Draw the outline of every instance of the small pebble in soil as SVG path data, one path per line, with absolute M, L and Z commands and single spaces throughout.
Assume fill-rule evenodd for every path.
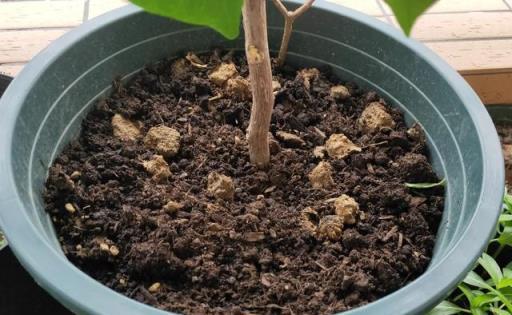
M 321 161 L 308 175 L 309 180 L 313 188 L 320 189 L 328 188 L 334 185 L 332 174 L 332 167 L 329 162 Z
M 237 75 L 238 73 L 237 69 L 233 63 L 222 63 L 209 74 L 209 79 L 215 84 L 219 86 L 221 86 L 225 84 L 229 79 Z
M 154 293 L 155 293 L 159 291 L 161 286 L 160 282 L 156 282 L 152 284 L 148 289 L 149 292 Z
M 147 148 L 153 149 L 165 157 L 172 157 L 176 155 L 179 151 L 180 147 L 180 133 L 176 130 L 172 128 L 162 125 L 158 126 L 152 127 L 147 133 L 144 139 L 144 143 Z
M 156 182 L 163 182 L 169 178 L 172 175 L 168 164 L 165 160 L 163 156 L 159 155 L 154 155 L 151 160 L 143 161 L 143 165 L 146 171 L 152 175 Z
M 99 246 L 101 251 L 108 252 L 110 251 L 110 248 L 108 244 L 106 243 L 100 243 Z
M 306 90 L 310 90 L 311 86 L 311 83 L 315 80 L 319 78 L 320 74 L 319 70 L 315 68 L 306 68 L 308 69 L 303 69 L 297 72 L 297 78 L 303 81 L 304 86 Z
M 274 93 L 279 92 L 277 91 L 281 90 L 281 85 L 279 81 L 275 80 L 273 80 L 272 83 L 272 89 Z
M 227 80 L 226 86 L 226 90 L 227 94 L 237 100 L 247 100 L 251 99 L 251 93 L 250 84 L 248 80 L 241 77 L 234 77 L 236 78 L 231 78 Z
M 111 122 L 114 136 L 124 141 L 135 141 L 140 137 L 141 133 L 139 128 L 139 124 L 123 117 L 123 116 L 119 114 L 115 114 L 112 118 Z
M 342 159 L 355 152 L 360 152 L 361 148 L 355 144 L 343 134 L 332 134 L 326 142 L 325 144 L 325 148 L 327 152 L 330 157 L 338 159 Z
M 316 231 L 319 221 L 319 216 L 316 210 L 311 207 L 307 207 L 301 211 L 300 221 L 301 223 L 301 227 L 312 234 L 314 234 Z
M 330 88 L 330 96 L 338 100 L 344 100 L 350 97 L 351 96 L 349 91 L 347 87 L 343 85 L 337 85 Z
M 208 192 L 217 198 L 226 200 L 230 200 L 234 198 L 235 189 L 234 184 L 232 178 L 222 174 L 215 172 L 211 172 L 208 176 Z
M 79 179 L 81 175 L 82 175 L 80 171 L 73 171 L 70 176 L 70 178 L 73 180 L 75 180 Z
M 313 154 L 316 158 L 323 159 L 325 156 L 326 149 L 325 146 L 316 146 L 313 151 Z
M 392 117 L 387 111 L 385 107 L 381 103 L 377 102 L 372 102 L 366 107 L 359 118 L 358 123 L 364 132 L 374 132 L 382 128 L 392 128 L 396 125 Z
M 166 203 L 163 208 L 164 211 L 169 214 L 174 214 L 180 210 L 183 209 L 184 205 L 181 203 L 171 200 Z
M 344 224 L 355 224 L 359 211 L 359 204 L 351 197 L 345 194 L 344 194 L 334 200 L 335 213 L 342 218 Z
M 69 212 L 70 213 L 74 213 L 76 212 L 76 208 L 72 205 L 74 204 L 68 203 L 66 203 L 65 206 L 65 210 Z
M 319 224 L 317 231 L 318 236 L 322 239 L 328 239 L 332 241 L 339 241 L 343 234 L 343 220 L 340 216 L 336 215 L 328 215 L 321 218 Z
M 112 244 L 109 248 L 109 251 L 112 256 L 117 256 L 119 253 L 120 252 L 117 246 L 113 245 Z

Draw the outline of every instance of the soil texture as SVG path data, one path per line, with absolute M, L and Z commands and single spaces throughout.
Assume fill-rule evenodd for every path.
M 251 98 L 246 61 L 242 56 L 220 50 L 209 54 L 164 61 L 147 67 L 126 84 L 114 83 L 112 95 L 98 103 L 83 122 L 81 136 L 66 147 L 51 167 L 44 194 L 47 210 L 53 219 L 63 249 L 68 258 L 82 270 L 107 286 L 129 297 L 162 309 L 187 314 L 330 314 L 367 304 L 402 287 L 423 273 L 430 261 L 444 202 L 444 188 L 410 189 L 404 183 L 439 182 L 429 162 L 425 137 L 420 126 L 407 127 L 400 111 L 389 106 L 377 93 L 365 91 L 330 74 L 328 69 L 274 69 L 274 93 L 276 98 L 269 137 L 272 152 L 271 165 L 267 170 L 258 170 L 250 164 L 245 132 L 249 121 Z

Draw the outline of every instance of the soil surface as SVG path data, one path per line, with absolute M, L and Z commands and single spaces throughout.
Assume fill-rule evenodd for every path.
M 402 287 L 423 273 L 430 261 L 444 200 L 444 188 L 408 189 L 404 183 L 439 182 L 429 163 L 424 134 L 418 126 L 408 129 L 400 112 L 390 107 L 376 93 L 364 91 L 353 84 L 342 82 L 329 74 L 329 69 L 308 69 L 300 71 L 290 68 L 274 70 L 276 103 L 272 119 L 271 134 L 272 161 L 269 170 L 258 170 L 250 164 L 245 134 L 250 114 L 250 95 L 247 90 L 248 67 L 242 57 L 218 51 L 211 54 L 164 61 L 146 68 L 125 87 L 115 82 L 112 96 L 99 102 L 84 121 L 80 137 L 65 148 L 51 167 L 44 196 L 65 253 L 74 264 L 105 285 L 134 299 L 162 309 L 188 314 L 329 314 L 367 304 Z M 160 144 L 158 131 L 166 135 Z

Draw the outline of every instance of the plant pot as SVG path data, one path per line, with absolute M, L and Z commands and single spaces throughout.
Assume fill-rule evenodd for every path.
M 100 284 L 73 266 L 62 254 L 49 217 L 45 213 L 41 193 L 49 165 L 66 143 L 78 134 L 81 120 L 97 99 L 109 93 L 111 80 L 121 74 L 125 80 L 148 63 L 188 51 L 203 52 L 215 47 L 242 49 L 244 40 L 227 41 L 207 28 L 187 25 L 147 14 L 130 5 L 85 24 L 62 37 L 41 53 L 19 74 L 2 99 L 0 106 L 7 109 L 0 118 L 0 165 L 3 176 L 0 180 L 0 220 L 11 247 L 22 264 L 45 289 L 71 310 L 80 314 L 166 314 L 125 297 Z M 427 133 L 433 164 L 438 173 L 447 178 L 446 205 L 431 264 L 424 274 L 403 288 L 369 305 L 347 312 L 347 314 L 420 314 L 436 304 L 465 276 L 481 253 L 494 230 L 501 206 L 504 178 L 503 163 L 497 134 L 490 118 L 477 96 L 457 73 L 422 45 L 408 39 L 391 27 L 357 12 L 319 1 L 313 9 L 297 21 L 290 45 L 289 63 L 304 66 L 330 66 L 335 75 L 357 83 L 363 88 L 374 90 L 404 111 L 408 123 L 419 121 Z M 269 40 L 273 50 L 279 46 L 283 19 L 273 7 L 269 7 Z

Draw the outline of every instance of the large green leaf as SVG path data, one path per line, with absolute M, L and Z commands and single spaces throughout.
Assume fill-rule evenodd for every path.
M 241 16 L 241 9 L 243 4 L 243 0 L 129 0 L 133 3 L 141 7 L 148 12 L 178 20 L 186 23 L 211 27 L 229 39 L 234 39 L 239 35 Z
M 400 25 L 406 34 L 409 35 L 416 19 L 433 4 L 437 0 L 386 0 L 386 1 L 393 11 Z

